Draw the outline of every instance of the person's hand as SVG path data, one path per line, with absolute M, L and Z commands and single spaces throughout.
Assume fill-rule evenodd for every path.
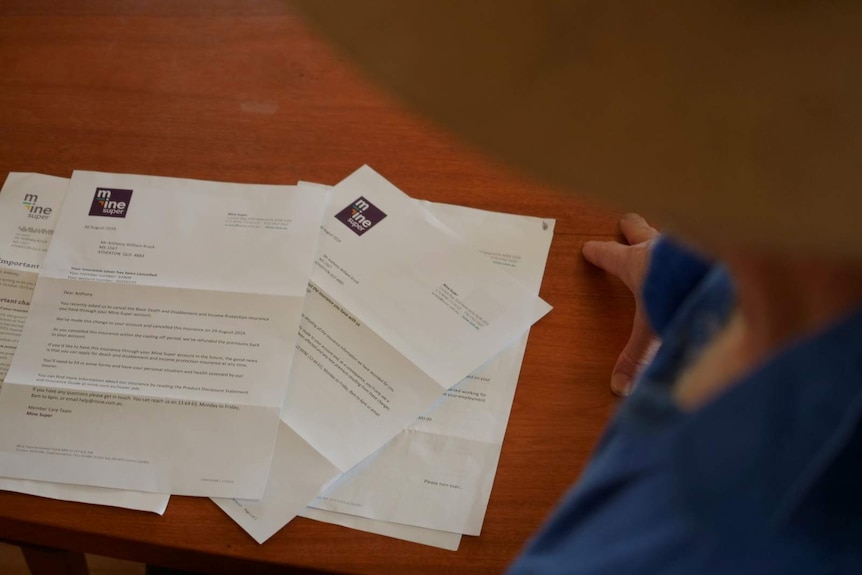
M 626 345 L 619 356 L 611 376 L 611 388 L 614 393 L 625 396 L 632 392 L 634 379 L 640 370 L 651 361 L 659 345 L 659 340 L 653 332 L 646 318 L 641 300 L 641 289 L 649 262 L 651 244 L 659 235 L 658 231 L 649 225 L 644 218 L 636 214 L 627 214 L 620 222 L 620 229 L 629 245 L 613 241 L 587 241 L 583 247 L 583 255 L 588 261 L 620 279 L 632 291 L 636 301 L 636 308 L 631 335 Z

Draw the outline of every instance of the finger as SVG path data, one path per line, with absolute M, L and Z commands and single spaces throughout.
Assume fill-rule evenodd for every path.
M 659 235 L 659 232 L 654 228 L 641 216 L 635 213 L 630 213 L 623 216 L 619 225 L 622 233 L 630 245 L 638 244 L 652 239 Z
M 633 389 L 635 378 L 644 367 L 650 363 L 659 346 L 659 340 L 654 334 L 642 313 L 638 309 L 636 313 L 630 338 L 621 353 L 613 370 L 611 380 L 611 388 L 614 393 L 621 396 L 628 396 Z
M 629 247 L 614 241 L 588 241 L 583 245 L 582 252 L 586 260 L 594 265 L 618 277 L 623 277 L 628 259 L 628 253 Z

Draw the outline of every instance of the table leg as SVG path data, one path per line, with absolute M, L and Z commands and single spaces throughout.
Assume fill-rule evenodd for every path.
M 89 575 L 88 567 L 83 553 L 74 552 L 51 548 L 26 545 L 21 544 L 21 549 L 31 574 L 32 575 Z

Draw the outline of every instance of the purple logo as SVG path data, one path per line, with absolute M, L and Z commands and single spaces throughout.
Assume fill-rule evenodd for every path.
M 370 229 L 387 216 L 387 215 L 363 197 L 360 197 L 350 205 L 334 216 L 358 235 L 360 236 Z
M 97 188 L 91 206 L 89 213 L 90 216 L 97 216 L 125 218 L 128 210 L 133 190 L 105 188 Z

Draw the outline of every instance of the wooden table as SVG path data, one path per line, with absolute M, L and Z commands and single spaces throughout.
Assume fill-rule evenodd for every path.
M 616 215 L 522 177 L 484 157 L 407 110 L 367 81 L 278 1 L 208 0 L 99 1 L 7 0 L 0 5 L 0 178 L 8 171 L 33 171 L 62 176 L 81 169 L 260 183 L 293 183 L 300 179 L 334 184 L 363 164 L 369 164 L 414 197 L 487 209 L 557 218 L 557 226 L 541 294 L 556 309 L 532 331 L 482 536 L 465 537 L 458 552 L 444 551 L 301 519 L 295 520 L 264 545 L 258 545 L 206 498 L 174 497 L 164 517 L 0 492 L 0 539 L 67 550 L 80 551 L 209 572 L 284 571 L 284 567 L 356 573 L 498 572 L 509 562 L 578 475 L 616 402 L 608 388 L 610 370 L 628 335 L 633 306 L 625 287 L 584 263 L 579 252 L 586 239 L 610 239 L 616 237 Z

